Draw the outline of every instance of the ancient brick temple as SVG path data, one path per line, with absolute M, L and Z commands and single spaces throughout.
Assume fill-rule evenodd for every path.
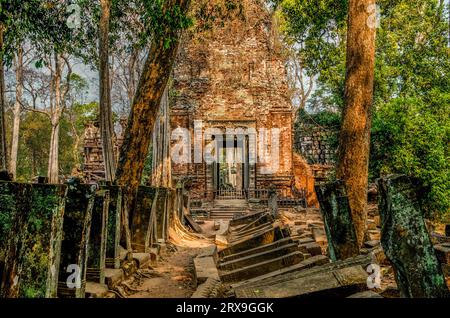
M 300 188 L 312 188 L 313 181 L 309 180 L 309 187 L 304 180 L 294 180 L 294 163 L 292 125 L 292 108 L 288 93 L 288 88 L 284 58 L 278 42 L 273 20 L 262 1 L 253 0 L 231 1 L 199 1 L 194 8 L 197 23 L 195 29 L 186 33 L 176 62 L 172 92 L 170 122 L 172 131 L 178 128 L 186 128 L 190 130 L 191 154 L 191 164 L 172 164 L 172 174 L 175 178 L 188 175 L 193 179 L 193 196 L 211 198 L 230 193 L 239 196 L 240 191 L 248 193 L 275 186 L 283 196 L 292 196 L 296 185 Z M 197 161 L 208 146 L 214 145 L 216 162 Z M 300 176 L 307 176 L 308 166 L 300 159 L 302 166 Z M 277 154 L 266 160 L 263 155 L 272 151 Z M 278 129 L 278 137 L 273 135 L 270 129 Z M 219 160 L 231 157 L 236 160 Z

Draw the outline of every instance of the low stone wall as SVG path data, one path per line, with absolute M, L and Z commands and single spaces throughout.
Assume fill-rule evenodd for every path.
M 121 236 L 122 199 L 122 190 L 119 186 L 105 185 L 80 184 L 76 179 L 64 185 L 29 184 L 10 182 L 0 182 L 0 297 L 15 298 L 50 298 L 54 297 L 67 298 L 82 298 L 86 296 L 86 281 L 103 284 L 105 280 L 105 268 L 119 269 L 125 262 L 119 255 L 119 244 Z M 182 216 L 187 205 L 186 194 L 183 189 L 140 187 L 135 208 L 129 216 L 132 241 L 133 253 L 140 252 L 150 253 L 151 249 L 165 243 L 168 239 L 169 227 L 175 217 Z

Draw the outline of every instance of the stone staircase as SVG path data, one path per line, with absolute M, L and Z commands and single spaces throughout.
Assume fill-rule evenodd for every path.
M 232 220 L 236 216 L 245 214 L 248 210 L 248 204 L 246 200 L 234 199 L 227 200 L 216 200 L 210 212 L 210 219 L 215 220 Z

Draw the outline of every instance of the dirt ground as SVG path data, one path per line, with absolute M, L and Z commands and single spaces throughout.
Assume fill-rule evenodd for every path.
M 176 247 L 176 251 L 171 250 L 162 254 L 156 265 L 145 272 L 150 272 L 151 278 L 139 278 L 135 276 L 130 283 L 133 289 L 128 297 L 131 298 L 189 298 L 195 292 L 194 278 L 193 259 L 199 252 L 200 248 Z

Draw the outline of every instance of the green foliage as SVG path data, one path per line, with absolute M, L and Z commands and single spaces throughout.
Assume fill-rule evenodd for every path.
M 17 178 L 18 181 L 26 182 L 37 176 L 43 176 L 47 175 L 48 161 L 48 157 L 50 142 L 51 125 L 47 116 L 43 114 L 34 112 L 27 112 L 22 117 L 19 140 L 19 152 Z M 73 168 L 81 164 L 82 143 L 80 142 L 83 134 L 86 123 L 93 121 L 97 118 L 98 108 L 98 104 L 93 102 L 92 103 L 84 104 L 75 103 L 67 112 L 63 114 L 60 125 L 60 145 L 59 149 L 60 161 L 60 170 L 63 175 L 70 175 Z M 75 142 L 78 137 L 78 146 Z
M 429 211 L 441 211 L 444 218 L 450 211 L 450 156 L 449 152 L 450 134 L 450 93 L 443 93 L 436 90 L 430 93 L 433 97 L 432 103 L 428 104 L 417 98 L 397 98 L 384 105 L 376 112 L 373 122 L 371 159 L 370 164 L 372 177 L 394 173 L 404 174 L 414 176 L 421 180 L 424 186 L 428 188 L 428 199 Z
M 149 30 L 151 30 L 151 35 L 157 37 L 166 36 L 166 29 L 172 30 L 174 37 L 167 37 L 164 39 L 165 47 L 167 48 L 171 46 L 175 39 L 175 34 L 180 30 L 186 29 L 192 25 L 192 20 L 182 12 L 181 6 L 175 5 L 169 8 L 165 8 L 166 0 L 142 0 L 145 11 L 143 17 L 145 21 L 149 24 Z
M 373 122 L 373 130 L 370 166 L 370 179 L 389 173 L 402 173 L 420 178 L 429 189 L 428 197 L 431 212 L 449 213 L 450 207 L 449 154 L 449 132 L 450 52 L 447 44 L 448 38 L 448 11 L 445 11 L 445 2 L 434 0 L 379 0 L 381 19 L 377 34 Z M 344 101 L 346 30 L 347 1 L 317 0 L 313 1 L 299 0 L 278 0 L 277 5 L 283 33 L 287 41 L 293 43 L 298 50 L 308 74 L 317 76 L 318 88 L 314 93 L 308 104 L 309 108 L 320 111 L 342 109 Z M 313 120 L 321 121 L 316 113 Z M 325 118 L 324 128 L 327 122 Z

